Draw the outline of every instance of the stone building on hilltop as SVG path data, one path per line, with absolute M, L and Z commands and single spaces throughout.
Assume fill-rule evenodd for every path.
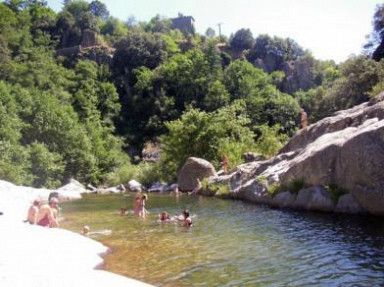
M 171 19 L 172 21 L 172 28 L 174 29 L 178 29 L 183 32 L 189 34 L 195 34 L 195 24 L 194 26 L 195 21 L 193 17 L 191 16 L 184 16 L 180 14 L 179 13 L 179 17 Z

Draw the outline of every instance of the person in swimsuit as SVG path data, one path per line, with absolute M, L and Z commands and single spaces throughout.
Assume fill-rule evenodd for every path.
M 144 218 L 146 217 L 147 211 L 145 207 L 146 202 L 148 198 L 147 194 L 144 194 L 140 195 L 140 194 L 135 197 L 134 206 L 134 214 Z
M 300 111 L 301 115 L 301 119 L 300 120 L 302 129 L 303 128 L 304 128 L 309 125 L 308 124 L 307 114 L 304 109 L 302 109 Z
M 145 207 L 146 203 L 146 202 L 148 198 L 147 194 L 143 194 L 141 197 L 140 205 L 140 209 L 139 216 L 143 217 L 144 219 L 146 216 L 146 215 L 148 212 Z
M 183 213 L 184 214 L 180 217 L 178 217 L 178 220 L 182 226 L 189 227 L 193 226 L 192 225 L 192 220 L 191 218 L 188 210 L 184 210 Z
M 223 155 L 222 160 L 222 169 L 225 175 L 226 173 L 227 175 L 228 169 L 229 160 L 228 157 L 225 155 Z
M 57 214 L 56 210 L 58 209 L 58 200 L 56 197 L 52 197 L 49 202 L 50 203 L 41 205 L 38 212 L 36 221 L 38 225 L 46 227 L 59 227 L 59 224 L 56 218 L 55 219 L 55 214 Z
M 25 222 L 27 222 L 31 224 L 36 224 L 37 222 L 37 216 L 39 209 L 40 201 L 38 200 L 34 200 L 33 204 L 30 207 L 28 211 L 27 218 Z
M 169 214 L 170 213 L 168 213 L 164 211 L 158 215 L 158 221 L 162 223 L 164 223 L 171 222 L 172 220 Z

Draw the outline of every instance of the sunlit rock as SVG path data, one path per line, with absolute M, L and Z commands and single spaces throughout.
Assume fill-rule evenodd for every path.
M 212 176 L 216 176 L 217 174 L 215 169 L 211 163 L 203 159 L 194 157 L 189 157 L 184 165 L 181 169 L 178 175 L 178 185 L 180 190 L 185 191 L 190 191 L 194 189 L 196 185 L 196 179 L 198 178 L 202 179 L 203 178 Z

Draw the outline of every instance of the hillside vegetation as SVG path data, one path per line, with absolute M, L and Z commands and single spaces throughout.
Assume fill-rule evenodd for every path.
M 7 0 L 0 3 L 0 179 L 37 187 L 56 187 L 72 177 L 86 183 L 113 185 L 135 177 L 145 183 L 160 179 L 172 180 L 181 166 L 189 156 L 206 158 L 219 168 L 222 154 L 228 155 L 232 167 L 240 163 L 243 152 L 252 151 L 271 156 L 300 128 L 300 107 L 305 109 L 312 123 L 335 112 L 363 102 L 384 89 L 384 62 L 380 53 L 384 37 L 384 5 L 378 5 L 373 22 L 373 31 L 364 54 L 355 56 L 338 65 L 334 61 L 319 61 L 292 39 L 259 35 L 255 38 L 249 29 L 240 29 L 228 38 L 216 36 L 213 28 L 207 28 L 205 35 L 174 29 L 171 19 L 156 16 L 148 22 L 137 22 L 132 18 L 123 22 L 111 16 L 106 6 L 101 1 L 65 1 L 62 11 L 56 13 L 42 1 Z M 160 161 L 152 164 L 141 162 L 142 149 L 149 146 L 160 147 Z

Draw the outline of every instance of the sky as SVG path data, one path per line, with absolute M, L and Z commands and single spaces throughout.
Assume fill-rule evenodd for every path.
M 221 23 L 221 33 L 227 36 L 243 28 L 249 28 L 255 38 L 261 34 L 293 39 L 302 47 L 311 51 L 315 59 L 328 60 L 333 59 L 338 63 L 344 61 L 353 54 L 360 54 L 363 46 L 366 42 L 366 36 L 372 32 L 372 21 L 376 5 L 384 2 L 382 0 L 240 0 L 98 0 L 105 3 L 111 15 L 125 22 L 130 16 L 134 16 L 137 21 L 148 21 L 158 14 L 167 18 L 176 18 L 179 12 L 187 16 L 193 16 L 195 20 L 196 31 L 203 35 L 209 26 L 218 33 L 218 24 Z M 48 6 L 58 12 L 62 9 L 62 0 L 48 0 Z

